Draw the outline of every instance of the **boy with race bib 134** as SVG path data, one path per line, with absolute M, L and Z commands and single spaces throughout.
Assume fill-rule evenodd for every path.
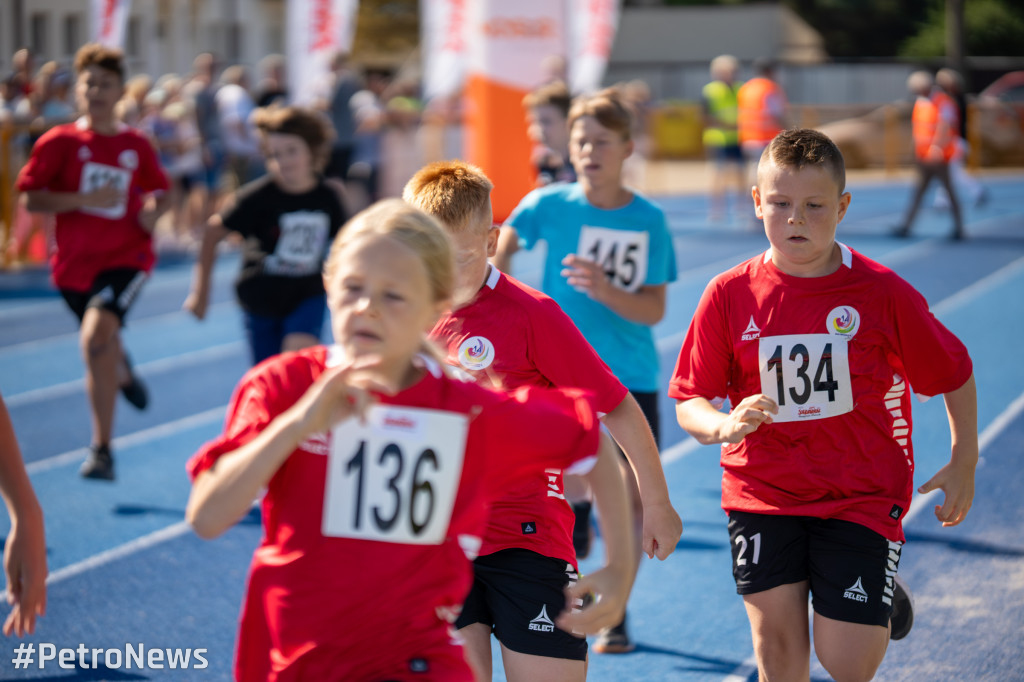
M 670 388 L 680 425 L 703 444 L 722 443 L 723 508 L 728 512 L 735 582 L 747 609 L 761 679 L 808 679 L 810 646 L 807 598 L 813 596 L 815 653 L 826 670 L 837 680 L 871 680 L 884 657 L 889 640 L 907 635 L 913 614 L 908 591 L 896 577 L 904 534 L 901 526 L 913 494 L 911 395 L 944 395 L 952 436 L 951 459 L 919 491 L 944 490 L 945 502 L 934 511 L 945 527 L 961 523 L 971 506 L 978 453 L 976 392 L 971 360 L 964 345 L 932 315 L 923 296 L 892 271 L 835 241 L 836 228 L 850 205 L 842 156 L 832 140 L 814 130 L 788 130 L 776 136 L 762 155 L 752 198 L 771 245 L 768 251 L 713 278 L 703 294 L 682 347 Z M 727 397 L 732 408 L 726 414 L 715 408 Z

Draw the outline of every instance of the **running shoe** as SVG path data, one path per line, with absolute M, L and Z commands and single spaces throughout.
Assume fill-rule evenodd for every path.
M 914 615 L 913 596 L 902 579 L 897 575 L 894 580 L 893 611 L 890 617 L 891 628 L 890 639 L 895 641 L 903 639 L 910 631 L 913 625 Z
M 591 549 L 592 531 L 590 522 L 591 518 L 592 503 L 588 501 L 572 502 L 572 508 L 575 515 L 575 521 L 572 536 L 573 544 L 577 559 L 585 559 L 589 554 Z
M 148 405 L 148 391 L 145 384 L 141 380 L 134 372 L 130 358 L 128 354 L 124 352 L 124 360 L 129 376 L 129 383 L 121 386 L 120 389 L 122 394 L 130 404 L 139 410 L 144 410 Z
M 80 468 L 80 475 L 85 478 L 113 481 L 115 477 L 113 458 L 110 450 L 109 445 L 92 445 L 89 454 Z
M 591 648 L 595 653 L 604 654 L 616 654 L 633 652 L 636 646 L 628 634 L 626 623 L 626 615 L 618 625 L 601 630 Z

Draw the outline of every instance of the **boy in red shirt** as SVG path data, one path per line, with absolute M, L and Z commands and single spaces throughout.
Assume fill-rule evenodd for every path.
M 753 199 L 771 245 L 770 250 L 715 277 L 704 292 L 681 350 L 668 395 L 676 399 L 678 423 L 702 444 L 722 443 L 723 508 L 728 512 L 735 582 L 747 609 L 761 679 L 807 679 L 809 673 L 808 594 L 813 595 L 815 653 L 825 668 L 835 679 L 872 679 L 891 640 L 905 637 L 913 621 L 909 595 L 896 578 L 903 535 L 901 522 L 911 502 L 914 464 L 911 440 L 911 392 L 924 396 L 944 395 L 952 434 L 951 461 L 918 490 L 943 489 L 946 502 L 934 512 L 945 527 L 961 523 L 971 506 L 978 453 L 976 392 L 971 360 L 964 345 L 932 315 L 923 296 L 892 271 L 835 241 L 836 229 L 850 203 L 841 153 L 829 138 L 813 130 L 787 130 L 775 137 L 761 157 Z M 727 415 L 716 408 L 727 397 L 732 409 Z
M 674 549 L 683 525 L 672 507 L 654 439 L 640 406 L 552 299 L 501 272 L 487 261 L 495 252 L 499 229 L 493 226 L 490 198 L 492 183 L 479 169 L 459 161 L 433 163 L 418 171 L 404 188 L 403 199 L 438 218 L 452 239 L 456 255 L 456 285 L 451 310 L 442 316 L 430 334 L 447 351 L 448 363 L 470 373 L 481 384 L 510 391 L 524 386 L 577 387 L 591 391 L 607 428 L 623 448 L 636 473 L 643 499 L 642 551 L 665 560 Z M 529 627 L 542 610 L 559 610 L 567 566 L 575 572 L 576 558 L 572 542 L 574 515 L 565 498 L 561 470 L 550 470 L 547 480 L 525 480 L 521 486 L 506 486 L 491 515 L 475 570 L 476 580 L 457 625 L 466 640 L 467 657 L 484 677 L 491 676 L 490 637 L 493 632 L 502 644 L 503 662 L 510 679 L 523 679 L 541 674 L 563 680 L 585 679 L 586 641 L 567 634 Z M 600 491 L 594 491 L 600 507 Z
M 56 213 L 56 250 L 50 259 L 54 282 L 80 322 L 80 343 L 86 368 L 85 382 L 92 414 L 92 447 L 80 471 L 83 477 L 113 480 L 114 466 L 110 450 L 115 402 L 118 387 L 133 406 L 143 410 L 149 400 L 144 386 L 133 373 L 119 336 L 125 317 L 153 266 L 152 232 L 157 219 L 166 207 L 164 191 L 170 186 L 150 142 L 141 134 L 118 122 L 114 109 L 123 92 L 125 70 L 121 52 L 96 44 L 86 44 L 76 53 L 75 66 L 78 73 L 76 95 L 84 115 L 77 121 L 51 129 L 38 140 L 18 179 L 17 188 L 27 196 L 29 211 Z

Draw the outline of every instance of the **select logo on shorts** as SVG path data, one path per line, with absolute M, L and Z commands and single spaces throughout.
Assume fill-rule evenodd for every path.
M 858 332 L 860 321 L 860 316 L 856 309 L 850 306 L 839 306 L 830 311 L 826 319 L 826 327 L 829 334 L 841 336 L 848 339 L 853 337 Z
M 458 359 L 460 364 L 467 369 L 472 370 L 481 370 L 486 368 L 491 365 L 495 357 L 495 350 L 493 345 L 487 338 L 480 336 L 475 336 L 467 339 L 460 345 L 458 353 Z
M 546 604 L 545 604 L 538 615 L 529 622 L 528 629 L 532 631 L 545 632 L 553 632 L 555 628 L 553 622 L 549 617 L 546 611 Z
M 858 577 L 855 583 L 844 591 L 844 598 L 864 603 L 868 602 L 868 595 L 866 591 L 863 587 L 861 577 Z

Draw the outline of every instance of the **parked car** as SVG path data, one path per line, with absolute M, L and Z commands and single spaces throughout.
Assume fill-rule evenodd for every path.
M 912 100 L 908 99 L 885 104 L 862 116 L 844 119 L 816 126 L 836 142 L 843 154 L 847 166 L 851 168 L 909 164 L 913 162 L 911 127 Z M 968 125 L 976 125 L 981 165 L 1024 165 L 1024 70 L 1006 74 L 970 100 L 969 109 L 978 119 Z

